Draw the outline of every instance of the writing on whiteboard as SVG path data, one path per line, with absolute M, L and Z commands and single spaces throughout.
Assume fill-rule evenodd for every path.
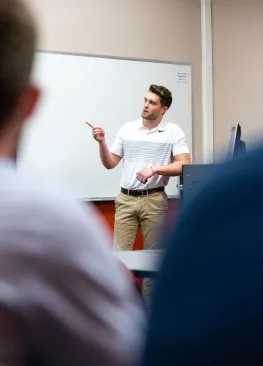
M 180 82 L 184 83 L 188 83 L 188 77 L 187 73 L 183 72 L 177 72 L 177 81 Z

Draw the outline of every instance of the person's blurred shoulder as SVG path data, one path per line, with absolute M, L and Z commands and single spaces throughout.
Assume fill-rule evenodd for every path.
M 50 235 L 57 238 L 63 238 L 70 244 L 70 239 L 75 241 L 71 244 L 77 247 L 83 242 L 83 238 L 87 238 L 86 246 L 96 243 L 97 249 L 102 248 L 106 245 L 110 246 L 112 241 L 112 236 L 108 227 L 102 216 L 91 202 L 86 201 L 75 198 L 73 193 L 62 185 L 48 180 L 44 181 L 32 174 L 18 170 L 15 174 L 16 182 L 12 188 L 11 200 L 15 201 L 15 204 L 23 217 L 25 225 L 35 231 L 40 235 Z

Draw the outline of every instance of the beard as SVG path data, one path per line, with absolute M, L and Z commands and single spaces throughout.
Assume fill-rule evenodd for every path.
M 158 114 L 154 113 L 145 112 L 143 111 L 141 115 L 141 117 L 145 119 L 146 120 L 153 121 L 151 120 L 156 120 L 159 116 Z

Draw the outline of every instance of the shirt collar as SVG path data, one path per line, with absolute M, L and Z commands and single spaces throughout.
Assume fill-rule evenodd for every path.
M 166 122 L 162 120 L 159 124 L 158 126 L 151 130 L 151 132 L 158 131 L 158 132 L 162 132 L 166 130 L 167 128 L 167 122 Z M 141 119 L 143 118 L 139 119 L 139 124 L 138 122 L 139 129 L 145 129 L 145 126 L 143 124 L 143 119 Z

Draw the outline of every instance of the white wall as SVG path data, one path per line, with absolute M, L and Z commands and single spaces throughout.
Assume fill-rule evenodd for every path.
M 202 159 L 202 134 L 201 111 L 201 35 L 200 0 L 131 0 L 41 0 L 26 0 L 32 5 L 38 18 L 38 23 L 40 31 L 40 48 L 47 50 L 54 50 L 116 56 L 193 63 L 194 101 L 193 150 L 196 163 Z
M 263 0 L 213 0 L 213 43 L 214 55 L 213 59 L 214 75 L 214 129 L 215 151 L 217 157 L 220 157 L 222 153 L 222 147 L 229 138 L 231 124 L 238 122 L 242 125 L 244 139 L 248 141 L 248 147 L 253 147 L 257 140 L 262 138 L 263 132 L 263 73 L 262 69 L 263 65 Z

